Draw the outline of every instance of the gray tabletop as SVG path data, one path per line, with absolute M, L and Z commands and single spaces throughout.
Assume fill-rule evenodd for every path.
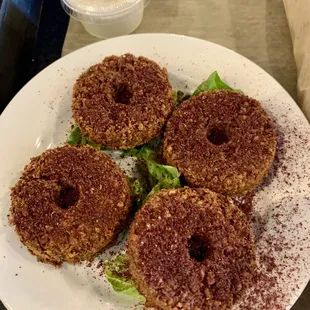
M 282 0 L 168 0 L 152 0 L 145 13 L 144 20 L 135 33 L 157 32 L 162 33 L 174 33 L 192 36 L 208 40 L 225 46 L 245 56 L 255 62 L 269 73 L 296 99 L 296 67 L 292 52 L 292 45 Z M 79 48 L 99 40 L 87 34 L 80 23 L 71 20 L 63 50 L 63 56 Z M 306 289 L 292 310 L 303 310 L 310 309 L 310 284 Z M 0 310 L 4 309 L 0 304 Z

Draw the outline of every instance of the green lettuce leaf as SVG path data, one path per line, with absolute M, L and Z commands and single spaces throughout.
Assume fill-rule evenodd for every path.
M 123 151 L 121 156 L 123 157 L 130 156 L 137 157 L 140 151 L 140 150 L 133 148 L 134 149 L 125 150 Z
M 180 90 L 174 90 L 173 93 L 174 103 L 175 107 L 177 107 L 185 100 L 186 96 L 184 92 Z
M 70 133 L 67 139 L 67 143 L 71 145 L 77 145 L 81 142 L 82 138 L 82 134 L 79 127 L 77 126 L 75 126 Z
M 174 178 L 176 179 L 162 181 L 162 182 L 157 183 L 152 189 L 149 193 L 147 197 L 149 197 L 154 194 L 158 192 L 163 189 L 168 189 L 179 188 L 181 187 L 180 180 L 179 178 Z
M 105 262 L 105 274 L 108 281 L 111 284 L 114 291 L 130 296 L 140 300 L 141 301 L 145 302 L 145 298 L 141 295 L 139 293 L 133 284 L 129 270 L 129 265 L 128 261 L 127 256 L 123 254 L 119 254 L 114 258 Z
M 156 152 L 150 147 L 148 145 L 144 145 L 137 155 L 136 156 L 141 159 L 145 160 L 150 175 L 154 177 L 158 182 L 163 182 L 171 180 L 180 177 L 180 174 L 177 168 L 171 166 L 160 164 L 155 161 L 156 156 Z
M 88 141 L 82 133 L 79 127 L 78 126 L 74 126 L 74 127 L 69 135 L 67 139 L 67 143 L 70 145 L 74 146 L 81 145 L 89 145 L 94 148 L 100 150 L 101 148 L 100 146 L 90 141 Z
M 87 141 L 84 135 L 81 134 L 81 143 L 79 144 L 84 145 L 88 144 L 87 143 Z
M 150 182 L 153 186 L 147 195 L 140 198 L 140 202 L 144 202 L 146 198 L 162 189 L 179 188 L 181 187 L 180 176 L 178 169 L 172 166 L 160 164 L 156 160 L 157 155 L 155 150 L 151 148 L 147 143 L 140 149 L 135 149 L 127 150 L 122 153 L 122 156 L 134 156 L 140 159 L 145 161 L 147 169 L 149 174 Z
M 174 90 L 173 94 L 174 102 L 175 107 L 177 108 L 181 103 L 191 97 L 190 96 L 190 95 L 184 93 L 183 91 L 179 90 Z
M 149 172 L 156 180 L 160 182 L 164 182 L 170 180 L 181 177 L 180 176 L 180 175 L 177 169 L 177 168 L 170 166 L 159 164 L 151 160 L 146 160 L 147 167 Z
M 182 101 L 183 97 L 185 96 L 184 92 L 183 92 L 180 90 L 174 90 L 173 93 L 174 102 L 177 103 L 181 101 Z
M 192 96 L 196 96 L 200 94 L 201 92 L 219 90 L 223 90 L 223 89 L 241 92 L 240 90 L 236 90 L 232 88 L 224 82 L 221 79 L 217 72 L 218 71 L 216 71 L 212 73 L 207 80 L 201 83 L 193 93 Z
M 138 210 L 141 206 L 143 202 L 147 196 L 147 190 L 145 184 L 141 184 L 143 183 L 138 179 L 133 178 L 129 178 L 129 182 L 131 189 L 131 194 L 133 198 L 135 204 L 134 205 L 134 211 Z
M 90 141 L 88 141 L 85 139 L 86 140 L 86 144 L 91 146 L 92 147 L 96 149 L 101 150 L 101 146 L 94 143 Z
M 129 179 L 131 188 L 131 192 L 133 196 L 139 196 L 143 194 L 144 192 L 144 187 L 142 185 L 140 180 L 138 179 L 131 178 Z

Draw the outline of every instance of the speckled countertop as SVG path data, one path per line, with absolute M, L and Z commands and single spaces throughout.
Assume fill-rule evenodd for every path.
M 144 20 L 135 33 L 173 33 L 192 36 L 208 40 L 225 46 L 239 53 L 253 61 L 264 69 L 276 79 L 292 96 L 296 101 L 296 68 L 292 50 L 292 43 L 282 0 L 210 0 L 206 1 L 198 0 L 152 0 L 145 12 Z M 78 21 L 71 20 L 63 49 L 63 56 L 77 49 L 100 40 L 89 35 Z M 292 309 L 293 310 L 305 310 L 310 309 L 310 284 Z

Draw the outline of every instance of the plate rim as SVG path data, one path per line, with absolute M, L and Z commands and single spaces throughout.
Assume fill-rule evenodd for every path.
M 299 111 L 305 120 L 310 124 L 298 104 L 286 89 L 269 73 L 263 68 L 250 59 L 243 55 L 229 48 L 219 44 L 212 41 L 206 40 L 196 37 L 190 36 L 171 33 L 142 33 L 140 34 L 133 34 L 116 37 L 103 40 L 84 46 L 65 55 L 61 57 L 49 65 L 39 72 L 28 81 L 14 96 L 10 101 L 2 112 L 0 116 L 0 122 L 2 117 L 8 113 L 7 110 L 9 110 L 19 93 L 23 91 L 28 85 L 42 73 L 48 70 L 57 65 L 69 56 L 73 57 L 72 56 L 79 53 L 84 50 L 86 50 L 95 46 L 103 44 L 116 40 L 122 40 L 123 38 L 136 37 L 151 37 L 149 36 L 158 37 L 174 37 L 187 40 L 193 40 L 202 42 L 210 44 L 218 48 L 226 50 L 226 51 L 242 57 L 259 68 L 283 89 L 286 94 L 296 105 Z

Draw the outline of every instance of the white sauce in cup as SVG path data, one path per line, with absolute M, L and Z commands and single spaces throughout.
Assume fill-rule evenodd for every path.
M 87 32 L 96 37 L 101 38 L 109 38 L 128 34 L 134 31 L 140 24 L 143 18 L 144 8 L 146 7 L 150 0 L 60 0 L 65 11 L 72 17 L 80 21 L 83 25 Z

